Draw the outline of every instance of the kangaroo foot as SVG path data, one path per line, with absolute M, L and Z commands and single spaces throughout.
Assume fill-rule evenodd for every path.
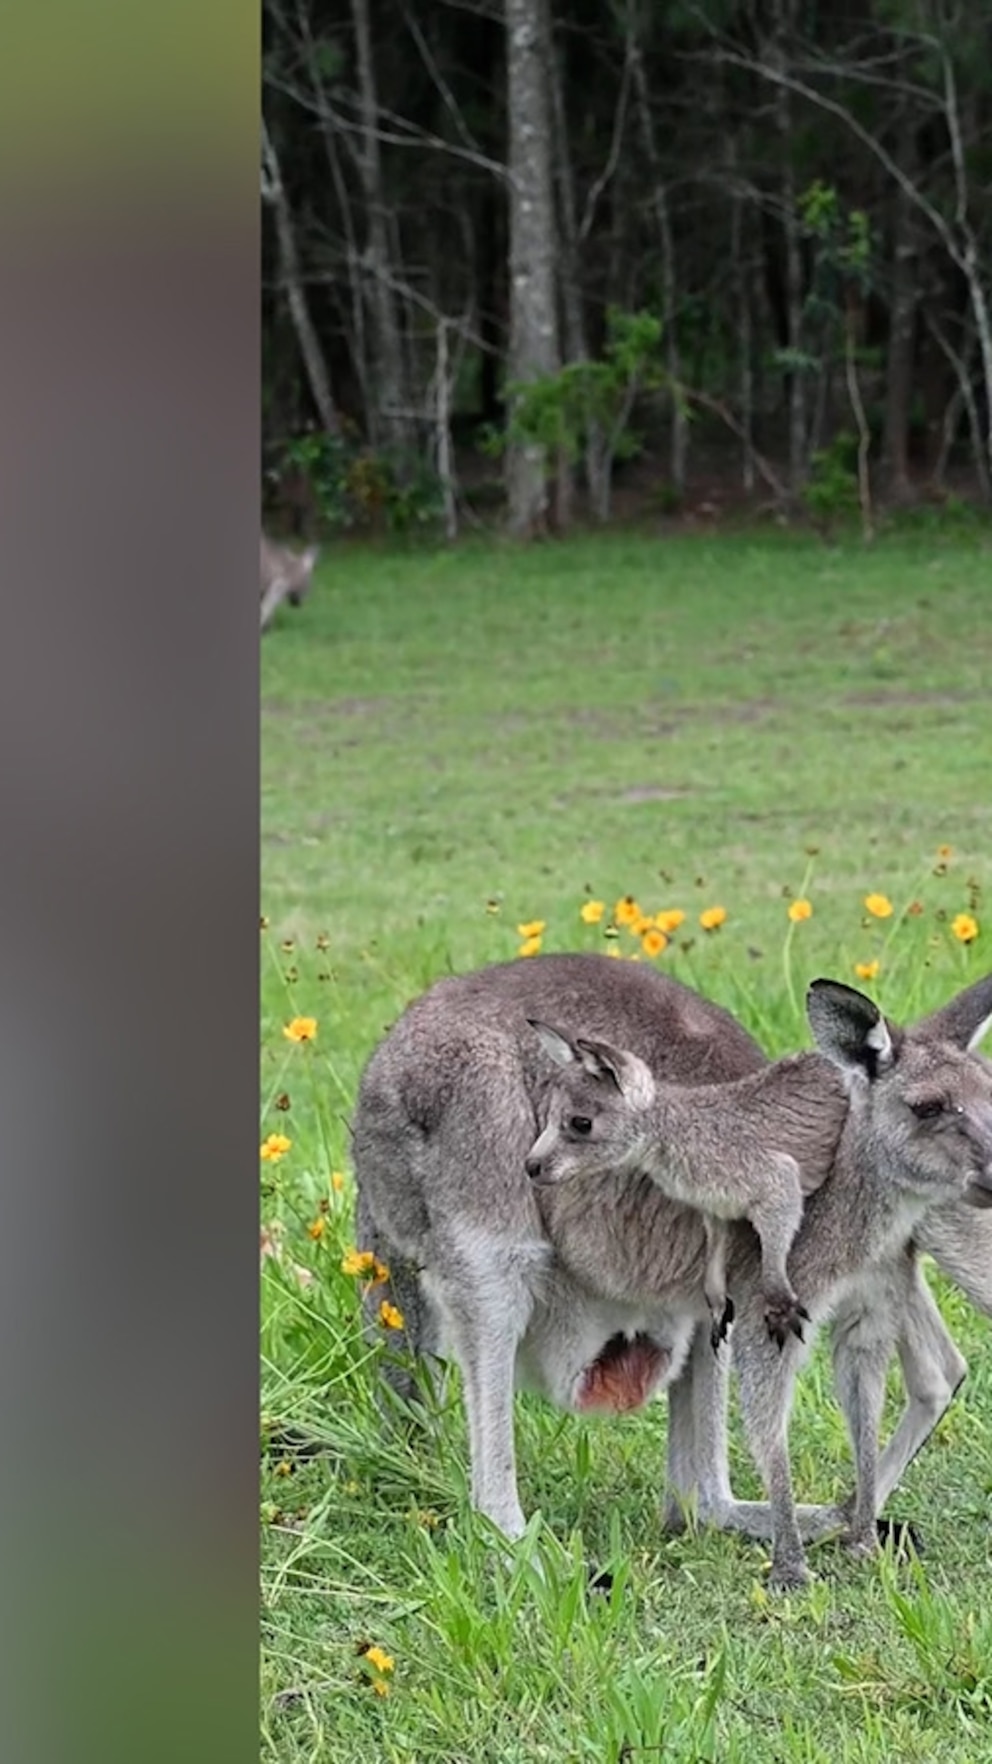
M 720 1347 L 725 1340 L 735 1315 L 734 1301 L 728 1296 L 724 1303 L 722 1311 L 718 1317 L 714 1314 L 712 1319 L 710 1337 L 714 1353 L 718 1352 Z
M 769 1579 L 770 1588 L 781 1591 L 795 1590 L 809 1585 L 813 1577 L 804 1560 L 794 1558 L 790 1556 L 772 1564 Z
M 808 1312 L 792 1292 L 766 1298 L 764 1316 L 769 1335 L 782 1350 L 791 1333 L 802 1342 L 804 1338 L 802 1323 L 810 1320 Z
M 875 1525 L 873 1523 L 870 1529 L 849 1530 L 841 1534 L 840 1543 L 846 1553 L 857 1559 L 865 1560 L 873 1558 L 878 1553 L 879 1541 Z

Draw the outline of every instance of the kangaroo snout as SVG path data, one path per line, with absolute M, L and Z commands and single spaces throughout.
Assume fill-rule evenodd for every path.
M 538 1185 L 552 1183 L 558 1179 L 553 1172 L 555 1161 L 556 1134 L 553 1127 L 547 1126 L 533 1143 L 524 1161 L 526 1173 L 530 1180 Z

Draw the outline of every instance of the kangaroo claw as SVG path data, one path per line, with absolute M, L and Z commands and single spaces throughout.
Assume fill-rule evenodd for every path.
M 726 1338 L 735 1314 L 734 1301 L 728 1296 L 725 1301 L 722 1313 L 719 1319 L 713 1318 L 710 1335 L 711 1343 L 714 1353 L 718 1352 L 720 1347 Z
M 770 1337 L 782 1351 L 791 1333 L 801 1342 L 805 1340 L 802 1323 L 810 1321 L 809 1313 L 792 1294 L 766 1301 L 764 1312 L 766 1325 Z

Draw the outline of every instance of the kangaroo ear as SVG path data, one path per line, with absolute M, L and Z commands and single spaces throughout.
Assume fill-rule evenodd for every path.
M 605 1043 L 578 1037 L 575 1046 L 585 1070 L 591 1077 L 610 1080 L 622 1094 L 624 1088 L 622 1079 L 624 1055 Z
M 610 1080 L 625 1099 L 637 1108 L 649 1106 L 655 1095 L 654 1081 L 649 1068 L 635 1054 L 617 1050 L 602 1042 L 578 1038 L 575 1045 L 584 1068 L 591 1076 Z
M 806 1001 L 807 1017 L 817 1046 L 824 1055 L 844 1071 L 857 1072 L 872 1079 L 895 1063 L 896 1048 L 888 1024 L 874 1003 L 863 994 L 841 983 L 825 979 L 816 979 L 809 986 Z
M 992 1026 L 992 974 L 988 974 L 959 993 L 945 1006 L 913 1025 L 912 1035 L 927 1040 L 946 1040 L 966 1051 L 974 1050 Z
M 564 1035 L 540 1021 L 528 1018 L 527 1022 L 537 1035 L 545 1051 L 556 1064 L 562 1067 L 568 1067 L 578 1062 L 580 1057 L 575 1047 Z

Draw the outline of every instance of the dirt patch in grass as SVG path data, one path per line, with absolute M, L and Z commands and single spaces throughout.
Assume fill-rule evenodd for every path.
M 396 710 L 396 699 L 384 697 L 354 697 L 350 698 L 312 698 L 298 699 L 262 698 L 262 712 L 268 716 L 301 720 L 327 719 L 337 717 L 357 717 L 391 712 Z
M 632 735 L 658 738 L 679 733 L 687 724 L 701 719 L 720 725 L 751 725 L 759 723 L 774 714 L 779 706 L 771 697 L 720 704 L 636 704 L 616 709 L 586 705 L 570 708 L 564 712 L 563 720 L 587 731 L 595 738 L 610 739 Z
M 683 799 L 695 794 L 687 788 L 645 784 L 631 786 L 619 793 L 616 800 L 626 804 L 637 804 L 652 801 L 666 801 Z
M 911 691 L 903 689 L 888 690 L 880 688 L 845 694 L 842 703 L 861 708 L 904 708 L 932 706 L 958 705 L 985 701 L 984 695 L 973 692 L 947 691 Z

